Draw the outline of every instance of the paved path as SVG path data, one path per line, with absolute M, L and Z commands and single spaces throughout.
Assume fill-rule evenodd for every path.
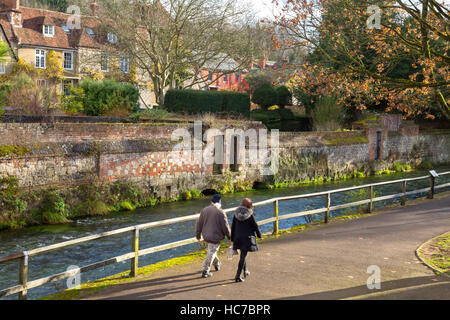
M 200 262 L 159 271 L 146 280 L 109 288 L 88 299 L 217 299 L 352 299 L 450 299 L 450 279 L 436 275 L 416 258 L 415 251 L 426 240 L 450 230 L 450 197 L 437 200 L 427 200 L 421 204 L 395 209 L 361 219 L 336 223 L 305 232 L 285 235 L 277 239 L 270 239 L 260 244 L 260 252 L 249 254 L 247 265 L 251 274 L 244 283 L 233 283 L 238 258 L 228 262 L 224 256 L 221 272 L 215 272 L 213 277 L 206 279 L 200 278 Z M 381 269 L 381 290 L 369 290 L 366 285 L 367 278 L 371 275 L 366 272 L 369 265 L 378 265 Z

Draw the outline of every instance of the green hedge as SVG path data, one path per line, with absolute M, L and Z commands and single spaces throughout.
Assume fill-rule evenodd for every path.
M 92 116 L 100 116 L 115 108 L 125 108 L 132 112 L 139 110 L 139 89 L 131 84 L 125 83 L 119 83 L 115 81 L 106 79 L 102 81 L 95 81 L 90 79 L 86 79 L 81 82 L 80 86 L 83 90 L 83 96 L 81 97 L 84 114 Z
M 177 112 L 179 113 L 186 112 L 190 114 L 196 114 L 208 112 L 215 113 L 228 112 L 242 114 L 248 116 L 250 115 L 250 98 L 248 94 L 228 91 L 214 91 L 192 90 L 175 90 L 170 90 L 166 93 L 164 103 L 166 109 L 170 112 Z

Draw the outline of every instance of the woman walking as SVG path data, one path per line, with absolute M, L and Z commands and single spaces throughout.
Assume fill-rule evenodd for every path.
M 261 234 L 253 214 L 253 207 L 251 199 L 245 198 L 237 209 L 233 218 L 231 232 L 231 240 L 233 243 L 233 250 L 240 250 L 240 258 L 237 272 L 235 278 L 236 283 L 245 281 L 241 277 L 241 273 L 243 272 L 246 278 L 250 273 L 247 268 L 246 263 L 246 257 L 248 252 L 254 252 L 258 250 L 255 235 L 261 239 Z

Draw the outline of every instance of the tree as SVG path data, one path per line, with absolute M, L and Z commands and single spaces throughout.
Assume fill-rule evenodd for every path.
M 268 109 L 270 106 L 275 105 L 278 101 L 277 91 L 269 84 L 266 83 L 256 89 L 253 94 L 252 98 L 252 102 L 257 104 L 261 106 L 261 108 L 266 109 Z
M 278 99 L 277 105 L 278 104 L 280 108 L 284 108 L 287 105 L 291 105 L 292 103 L 292 95 L 288 88 L 284 85 L 282 85 L 278 87 L 277 86 L 276 91 Z
M 386 101 L 386 111 L 399 110 L 406 116 L 424 114 L 433 118 L 433 105 L 437 107 L 442 115 L 450 120 L 450 110 L 448 105 L 450 77 L 448 49 L 450 37 L 448 26 L 449 10 L 437 0 L 425 0 L 411 1 L 395 0 L 384 2 L 378 0 L 372 1 L 370 9 L 366 1 L 358 0 L 292 0 L 283 5 L 283 10 L 274 22 L 274 29 L 278 34 L 276 45 L 302 46 L 314 51 L 322 61 L 312 66 L 308 64 L 304 67 L 308 72 L 317 71 L 330 74 L 334 72 L 336 81 L 347 80 L 343 83 L 355 82 L 356 86 L 367 88 L 376 104 Z M 352 92 L 342 89 L 340 82 L 334 82 L 331 86 L 337 86 L 351 96 Z M 408 64 L 407 72 L 399 72 L 401 64 Z M 363 103 L 358 107 L 363 109 L 367 106 Z
M 163 105 L 164 95 L 167 90 L 179 86 L 187 88 L 206 83 L 207 77 L 201 74 L 199 70 L 206 69 L 223 74 L 236 72 L 242 70 L 247 65 L 251 55 L 245 24 L 248 19 L 246 11 L 238 7 L 236 0 L 163 0 L 135 1 L 131 3 L 124 1 L 113 2 L 104 0 L 101 4 L 103 10 L 99 10 L 99 21 L 103 21 L 104 33 L 115 33 L 118 37 L 118 42 L 111 47 L 111 52 L 120 52 L 130 57 L 132 61 L 150 80 L 159 105 Z
M 66 11 L 68 5 L 67 0 L 21 0 L 21 5 L 23 6 L 37 8 L 47 9 L 54 10 L 62 12 Z

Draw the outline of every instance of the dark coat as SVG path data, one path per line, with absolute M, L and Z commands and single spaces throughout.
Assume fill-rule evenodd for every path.
M 245 207 L 238 207 L 235 214 L 233 218 L 231 232 L 231 240 L 233 243 L 233 249 L 236 250 L 240 249 L 240 250 L 253 252 L 259 250 L 256 244 L 252 245 L 251 241 L 250 236 L 256 236 L 261 239 L 261 235 L 260 231 L 253 214 L 252 210 Z

